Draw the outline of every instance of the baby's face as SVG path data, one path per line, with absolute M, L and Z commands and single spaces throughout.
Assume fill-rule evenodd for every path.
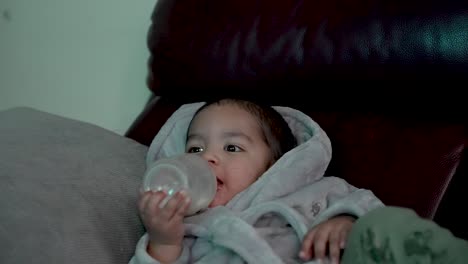
M 229 104 L 223 105 L 212 105 L 203 110 L 195 117 L 189 130 L 186 148 L 186 152 L 193 153 L 199 153 L 202 157 L 208 161 L 218 181 L 217 192 L 213 201 L 209 207 L 224 205 L 238 193 L 245 189 L 251 184 L 268 169 L 272 162 L 272 155 L 269 148 L 263 139 L 261 129 L 255 117 L 248 112 L 235 105 Z

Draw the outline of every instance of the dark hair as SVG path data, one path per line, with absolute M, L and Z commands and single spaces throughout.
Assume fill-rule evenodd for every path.
M 235 105 L 252 114 L 257 120 L 260 126 L 264 140 L 271 150 L 273 155 L 273 161 L 277 161 L 280 157 L 297 145 L 297 142 L 289 126 L 282 116 L 271 106 L 243 99 L 231 98 L 224 98 L 212 101 L 209 101 L 196 111 L 195 116 L 204 109 L 212 105 L 224 105 L 228 104 Z M 194 118 L 193 118 L 188 127 L 190 127 Z

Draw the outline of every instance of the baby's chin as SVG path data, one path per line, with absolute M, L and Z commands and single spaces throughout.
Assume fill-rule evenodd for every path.
M 221 196 L 220 193 L 217 193 L 215 196 L 215 197 L 212 201 L 208 206 L 208 208 L 211 208 L 219 206 L 224 206 L 228 201 L 227 202 L 224 198 L 223 200 L 222 194 Z

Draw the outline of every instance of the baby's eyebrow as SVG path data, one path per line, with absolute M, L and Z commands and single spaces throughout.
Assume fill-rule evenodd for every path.
M 244 133 L 239 131 L 230 131 L 228 132 L 224 132 L 223 135 L 224 138 L 243 138 L 250 142 L 253 142 L 253 139 L 251 137 Z
M 189 134 L 187 137 L 187 142 L 191 140 L 202 140 L 203 138 L 201 135 L 197 134 Z
M 250 142 L 253 142 L 253 139 L 251 137 L 244 133 L 240 131 L 227 131 L 222 133 L 222 137 L 223 139 L 232 138 L 242 138 Z M 192 133 L 187 136 L 187 142 L 191 141 L 192 140 L 205 140 L 205 138 L 201 135 L 196 133 Z

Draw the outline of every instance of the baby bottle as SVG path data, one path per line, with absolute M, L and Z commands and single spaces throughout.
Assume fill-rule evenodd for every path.
M 191 200 L 191 204 L 186 213 L 186 216 L 194 214 L 201 210 L 206 209 L 213 199 L 216 193 L 217 181 L 209 166 L 208 162 L 198 155 L 185 153 L 171 158 L 163 158 L 156 161 L 147 168 L 143 178 L 143 187 L 144 191 L 156 191 L 165 190 L 168 195 L 165 200 L 162 201 L 163 205 L 175 194 L 179 191 L 185 189 Z

